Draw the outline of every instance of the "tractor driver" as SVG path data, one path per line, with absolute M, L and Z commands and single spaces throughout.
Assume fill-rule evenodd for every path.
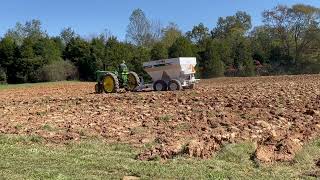
M 119 74 L 126 73 L 128 73 L 128 69 L 126 65 L 124 59 L 123 61 L 119 66 Z
M 125 87 L 127 85 L 128 79 L 128 69 L 125 63 L 125 61 L 123 61 L 119 66 L 119 75 L 121 78 L 119 80 L 122 87 Z

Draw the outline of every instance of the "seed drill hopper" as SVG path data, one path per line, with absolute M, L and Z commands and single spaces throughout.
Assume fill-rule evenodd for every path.
M 168 90 L 173 91 L 180 90 L 184 88 L 187 89 L 187 88 L 192 89 L 199 80 L 195 78 L 195 74 L 196 58 L 192 57 L 181 57 L 177 58 L 167 59 L 145 62 L 143 65 L 144 70 L 150 75 L 153 81 L 152 86 L 155 91 L 164 91 Z

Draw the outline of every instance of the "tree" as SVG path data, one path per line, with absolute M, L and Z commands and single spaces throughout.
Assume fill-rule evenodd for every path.
M 13 38 L 8 36 L 2 39 L 1 38 L 0 45 L 0 66 L 4 67 L 2 68 L 7 68 L 12 65 L 17 55 L 18 47 L 15 42 Z
M 186 35 L 186 37 L 194 43 L 198 43 L 203 40 L 207 38 L 208 36 L 209 38 L 209 29 L 206 27 L 205 27 L 203 23 L 198 24 L 200 25 L 194 26 L 192 30 L 187 32 Z
M 144 71 L 143 66 L 143 62 L 149 61 L 151 57 L 150 56 L 150 51 L 148 48 L 140 47 L 132 47 L 134 53 L 129 61 L 127 61 L 128 67 L 130 70 L 135 71 L 138 75 L 143 77 L 144 80 L 149 80 L 150 78 L 148 74 Z
M 94 38 L 92 39 L 90 45 L 91 43 L 91 54 L 93 59 L 96 64 L 97 70 L 99 69 L 103 69 L 103 63 L 106 57 L 106 50 L 104 42 L 105 42 L 104 37 L 100 36 L 102 37 Z
M 185 37 L 179 37 L 173 44 L 169 49 L 169 56 L 170 58 L 185 57 L 190 57 L 194 56 L 193 49 L 191 42 Z
M 251 31 L 250 35 L 251 47 L 253 54 L 253 59 L 258 61 L 263 64 L 264 63 L 269 63 L 270 52 L 274 43 L 272 35 L 270 28 L 269 28 L 265 26 L 258 26 L 260 27 L 256 27 Z
M 33 39 L 38 39 L 47 36 L 47 33 L 43 30 L 42 29 L 40 20 L 32 19 L 34 20 L 28 21 L 23 25 L 21 23 L 17 23 L 14 29 L 9 29 L 5 36 L 12 37 L 15 41 L 18 46 L 22 45 L 24 39 L 28 37 L 32 38 Z
M 159 42 L 155 44 L 151 50 L 151 59 L 153 60 L 164 59 L 168 58 L 168 50 L 163 43 Z
M 77 38 L 72 38 L 68 44 L 67 45 L 64 52 L 63 51 L 63 56 L 65 60 L 69 60 L 78 68 L 79 74 L 79 78 L 83 80 L 89 80 L 93 78 L 94 78 L 94 74 L 96 69 L 95 62 L 92 60 L 91 53 L 90 43 L 87 42 L 79 37 L 75 37 Z
M 319 27 L 320 9 L 312 6 L 298 4 L 291 7 L 280 5 L 276 6 L 273 10 L 267 10 L 263 12 L 264 23 L 270 27 L 274 30 L 275 37 L 281 40 L 283 46 L 286 51 L 286 56 L 291 56 L 293 50 L 293 57 L 295 64 L 299 60 L 303 53 L 303 52 L 307 50 L 314 41 L 317 41 L 317 38 L 320 31 Z
M 60 32 L 60 36 L 62 40 L 65 45 L 69 43 L 71 40 L 71 39 L 76 37 L 77 36 L 73 29 L 70 27 L 66 27 L 68 28 L 65 28 Z
M 213 37 L 224 38 L 228 36 L 229 34 L 236 33 L 240 35 L 244 35 L 251 27 L 251 16 L 247 14 L 248 13 L 242 11 L 238 11 L 235 15 L 231 16 L 227 16 L 226 18 L 221 17 L 219 18 L 217 23 L 217 27 L 212 30 L 212 32 L 211 32 Z
M 133 44 L 118 41 L 117 38 L 113 37 L 109 37 L 106 44 L 106 57 L 105 62 L 106 66 L 106 70 L 110 71 L 114 71 L 118 70 L 118 66 L 123 62 L 121 61 L 125 61 L 129 69 L 132 70 L 145 77 L 146 74 L 143 69 L 142 63 L 150 60 L 150 50 L 147 48 L 140 46 L 140 47 L 132 45 Z
M 35 56 L 40 56 L 42 59 L 42 63 L 44 64 L 48 64 L 61 60 L 62 53 L 61 48 L 55 41 L 49 38 L 42 38 L 34 42 L 33 49 Z
M 217 40 L 207 39 L 203 42 L 204 50 L 200 53 L 200 57 L 198 60 L 199 64 L 198 65 L 200 70 L 201 76 L 205 78 L 212 77 L 219 77 L 224 75 L 225 67 L 225 65 L 222 60 L 224 55 L 222 43 Z
M 182 36 L 182 33 L 177 24 L 171 22 L 170 24 L 169 22 L 169 25 L 162 29 L 164 30 L 162 30 L 163 34 L 162 41 L 161 41 L 164 45 L 167 48 L 171 47 L 174 42 L 180 37 Z
M 242 38 L 235 39 L 235 42 L 233 43 L 232 52 L 233 52 L 232 55 L 234 62 L 235 67 L 241 70 L 245 65 L 244 62 L 249 59 L 250 60 L 252 61 L 252 56 L 250 48 L 249 42 Z
M 109 70 L 114 71 L 112 70 L 117 70 L 119 64 L 121 64 L 123 60 L 124 61 L 128 62 L 131 61 L 134 53 L 134 49 L 132 45 L 128 43 L 119 42 L 116 37 L 111 37 L 107 40 L 106 47 L 106 59 L 105 63 L 106 65 L 106 69 Z
M 160 22 L 156 21 L 150 21 L 146 16 L 144 12 L 140 9 L 135 9 L 132 13 L 129 19 L 130 22 L 127 28 L 127 30 L 126 39 L 130 42 L 138 46 L 150 47 L 156 41 L 157 41 L 160 36 L 160 31 L 161 27 Z

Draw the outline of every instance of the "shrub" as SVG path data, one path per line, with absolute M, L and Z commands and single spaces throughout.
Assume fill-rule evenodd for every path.
M 71 62 L 67 61 L 59 60 L 60 61 L 56 61 L 51 64 L 43 66 L 40 70 L 40 73 L 39 71 L 41 81 L 53 81 L 72 80 L 77 79 L 78 75 L 77 69 Z

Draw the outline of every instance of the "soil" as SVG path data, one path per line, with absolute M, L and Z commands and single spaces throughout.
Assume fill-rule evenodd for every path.
M 203 80 L 193 89 L 174 92 L 129 92 L 114 94 L 94 94 L 94 83 L 57 83 L 53 85 L 38 85 L 29 87 L 0 90 L 0 134 L 38 135 L 44 138 L 45 142 L 61 144 L 70 141 L 76 141 L 93 137 L 101 137 L 107 142 L 115 142 L 128 143 L 143 150 L 137 158 L 143 160 L 150 160 L 156 158 L 166 159 L 181 155 L 203 158 L 209 158 L 226 144 L 250 141 L 258 143 L 255 158 L 260 161 L 266 162 L 279 161 L 291 161 L 296 153 L 304 144 L 320 135 L 320 75 L 303 75 L 299 76 L 260 77 L 250 78 L 222 78 Z

